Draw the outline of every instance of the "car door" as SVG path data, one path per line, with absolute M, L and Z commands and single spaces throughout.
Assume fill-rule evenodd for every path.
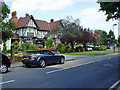
M 53 54 L 52 54 L 47 50 L 45 51 L 43 51 L 45 59 L 46 59 L 46 63 L 49 64 L 54 63 L 54 58 Z

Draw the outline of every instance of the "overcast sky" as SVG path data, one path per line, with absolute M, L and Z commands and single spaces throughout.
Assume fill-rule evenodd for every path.
M 54 19 L 55 21 L 66 18 L 66 16 L 71 16 L 76 19 L 79 18 L 82 26 L 88 28 L 88 27 L 93 30 L 98 29 L 104 30 L 108 33 L 110 29 L 113 30 L 113 24 L 118 24 L 118 20 L 114 21 L 111 20 L 108 22 L 105 21 L 106 17 L 103 12 L 98 12 L 99 8 L 100 8 L 98 3 L 96 3 L 96 0 L 5 0 L 6 3 L 11 10 L 11 12 L 13 11 L 17 11 L 17 17 L 24 17 L 26 13 L 27 13 L 34 16 L 35 20 L 36 19 L 44 20 L 49 22 L 51 20 L 49 19 Z M 114 27 L 114 29 L 116 37 L 117 39 L 118 33 L 118 25 Z M 11 18 L 11 15 L 8 17 Z

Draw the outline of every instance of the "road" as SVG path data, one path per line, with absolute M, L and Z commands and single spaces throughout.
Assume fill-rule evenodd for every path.
M 110 88 L 117 80 L 118 82 L 118 61 L 119 55 L 115 54 L 113 55 L 95 56 L 93 57 L 85 58 L 77 60 L 70 61 L 66 61 L 64 65 L 59 64 L 46 66 L 45 68 L 40 68 L 35 66 L 31 68 L 27 68 L 23 67 L 20 68 L 10 69 L 8 73 L 2 75 L 2 81 L 0 84 L 1 84 L 3 88 Z

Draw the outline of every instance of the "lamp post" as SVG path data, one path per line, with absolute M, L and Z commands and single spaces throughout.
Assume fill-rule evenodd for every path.
M 116 44 L 115 44 L 113 39 L 114 47 L 113 45 L 114 53 L 115 53 Z M 117 24 L 113 24 L 113 34 L 114 32 L 114 26 L 117 26 Z

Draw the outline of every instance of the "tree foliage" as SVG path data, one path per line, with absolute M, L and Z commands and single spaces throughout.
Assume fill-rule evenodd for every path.
M 2 15 L 0 15 L 0 29 L 1 27 L 0 32 L 1 34 L 2 32 L 1 36 L 2 34 L 2 40 L 4 41 L 8 41 L 6 40 L 10 38 L 14 35 L 13 34 L 11 30 L 15 30 L 16 29 L 16 25 L 13 23 L 6 20 L 6 17 L 7 19 L 10 12 L 10 9 L 8 9 L 7 5 L 3 5 L 5 6 L 0 7 L 0 11 L 2 12 Z
M 75 41 L 76 43 L 77 39 L 82 37 L 82 33 L 80 33 L 80 28 L 81 28 L 80 24 L 80 20 L 78 19 L 74 19 L 71 17 L 67 16 L 66 18 L 61 20 L 61 22 L 62 30 L 59 26 L 55 31 L 57 36 L 61 41 L 63 43 L 68 42 L 66 43 L 71 45 L 71 49 L 73 52 Z
M 100 8 L 99 11 L 101 11 L 105 12 L 105 15 L 107 15 L 106 21 L 110 21 L 108 20 L 113 19 L 118 20 L 116 19 L 120 18 L 120 2 L 97 2 L 100 4 Z
M 120 34 L 118 38 L 118 43 L 120 43 Z

